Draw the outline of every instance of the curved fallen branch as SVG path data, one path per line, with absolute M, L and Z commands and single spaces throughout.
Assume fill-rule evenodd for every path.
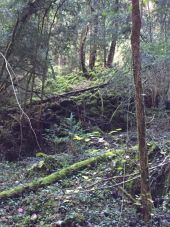
M 122 151 L 118 150 L 110 151 L 104 154 L 94 157 L 78 162 L 63 169 L 49 175 L 48 176 L 37 179 L 29 183 L 25 183 L 27 184 L 17 186 L 11 189 L 8 189 L 4 191 L 0 192 L 0 199 L 4 198 L 8 198 L 11 197 L 18 196 L 24 192 L 34 190 L 41 187 L 49 185 L 68 176 L 93 164 L 107 160 L 109 158 L 115 157 L 117 152 L 118 153 Z

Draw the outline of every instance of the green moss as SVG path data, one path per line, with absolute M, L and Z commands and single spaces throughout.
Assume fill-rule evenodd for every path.
M 41 173 L 41 175 L 45 175 L 49 174 L 53 171 L 59 168 L 62 168 L 64 164 L 64 163 L 61 162 L 55 158 L 51 156 L 46 155 L 44 158 L 44 160 L 42 160 L 35 164 L 31 166 L 32 167 L 28 169 L 27 172 L 26 176 L 29 177 L 38 175 L 37 174 L 38 172 L 39 176 Z
M 69 166 L 63 169 L 49 175 L 45 177 L 40 178 L 24 185 L 18 186 L 8 190 L 0 192 L 0 197 L 1 199 L 4 198 L 12 197 L 20 194 L 26 191 L 29 191 L 34 189 L 40 187 L 52 184 L 53 183 L 76 172 L 85 168 L 95 163 L 102 162 L 106 160 L 115 156 L 116 154 L 122 152 L 119 150 L 113 150 L 101 155 L 84 160 Z

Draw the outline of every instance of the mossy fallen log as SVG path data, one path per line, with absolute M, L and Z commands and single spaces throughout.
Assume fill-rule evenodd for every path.
M 40 178 L 32 181 L 32 182 L 17 186 L 13 188 L 5 190 L 1 192 L 0 193 L 0 199 L 4 198 L 8 198 L 16 196 L 18 196 L 24 192 L 26 192 L 37 189 L 38 188 L 49 185 L 70 175 L 77 172 L 78 171 L 83 169 L 94 164 L 105 161 L 109 158 L 115 157 L 117 153 L 121 152 L 123 151 L 117 150 L 113 150 L 100 155 L 95 157 L 92 157 L 88 159 L 78 162 L 63 169 L 49 175 L 45 177 Z

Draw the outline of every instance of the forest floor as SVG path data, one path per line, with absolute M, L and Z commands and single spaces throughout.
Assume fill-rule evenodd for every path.
M 124 226 L 131 226 L 138 227 L 146 226 L 140 219 L 139 215 L 134 206 L 120 189 L 117 185 L 119 181 L 115 180 L 117 175 L 119 177 L 128 173 L 130 154 L 125 154 L 128 161 L 121 165 L 115 164 L 115 160 L 111 159 L 106 162 L 96 164 L 74 174 L 46 187 L 38 189 L 34 192 L 24 193 L 18 198 L 11 198 L 6 200 L 2 200 L 0 204 L 0 227 L 10 226 L 29 227 L 53 227 L 60 226 L 64 227 L 79 226 L 95 227 Z M 0 190 L 8 189 L 17 185 L 23 184 L 39 177 L 45 173 L 38 173 L 28 176 L 28 170 L 35 164 L 42 160 L 42 158 L 30 157 L 17 162 L 0 162 Z M 71 154 L 63 156 L 66 167 L 67 165 L 66 160 L 70 160 L 69 165 L 83 159 L 100 154 L 111 148 L 117 148 L 125 142 L 127 138 L 127 132 L 125 133 L 117 132 L 115 135 L 110 147 L 106 148 L 110 141 L 103 137 L 97 139 L 93 137 L 95 144 L 92 149 L 88 149 L 76 157 Z M 169 126 L 166 119 L 162 118 L 158 124 L 157 120 L 153 121 L 151 127 L 147 132 L 150 141 L 151 139 L 159 143 L 161 148 L 169 140 L 170 136 Z M 158 227 L 161 226 L 166 227 L 170 226 L 170 212 L 169 208 L 168 194 L 163 203 L 153 210 L 152 226 Z M 135 146 L 136 140 L 136 135 L 133 131 L 128 133 L 130 139 L 131 145 Z M 62 155 L 55 154 L 56 159 Z M 90 141 L 86 137 L 86 142 Z M 103 142 L 103 145 L 98 146 Z M 124 184 L 120 186 L 124 187 Z

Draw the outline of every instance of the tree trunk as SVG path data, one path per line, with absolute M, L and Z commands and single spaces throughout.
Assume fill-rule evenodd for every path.
M 148 160 L 148 154 L 146 146 L 145 133 L 145 121 L 144 106 L 142 94 L 143 93 L 142 89 L 141 72 L 140 48 L 140 38 L 141 20 L 139 6 L 139 0 L 132 0 L 132 29 L 131 40 L 132 52 L 133 70 L 136 98 L 136 113 L 137 129 L 138 133 L 139 155 L 140 166 L 141 180 L 141 189 L 142 211 L 142 216 L 145 222 L 149 221 L 151 217 L 152 203 L 152 199 L 150 189 L 149 179 Z
M 107 65 L 107 61 L 106 60 L 107 56 L 106 43 L 106 18 L 104 15 L 102 19 L 102 23 L 103 37 L 103 45 L 102 43 L 103 51 L 103 66 L 106 67 Z
M 88 72 L 86 68 L 85 59 L 86 59 L 85 56 L 85 44 L 87 37 L 88 32 L 89 30 L 89 26 L 87 25 L 84 33 L 84 30 L 81 35 L 80 47 L 80 51 L 79 55 L 80 59 L 80 65 L 84 76 L 88 76 Z
M 113 64 L 113 60 L 114 58 L 116 45 L 117 39 L 118 23 L 117 19 L 115 20 L 117 21 L 113 23 L 114 27 L 114 30 L 112 35 L 112 39 L 109 52 L 107 60 L 107 66 L 108 68 L 112 68 Z M 115 2 L 115 6 L 114 13 L 117 14 L 119 9 L 119 0 L 116 0 Z
M 91 43 L 90 48 L 89 63 L 89 67 L 92 71 L 94 69 L 96 60 L 97 52 L 97 42 L 98 26 L 98 16 L 99 15 L 95 14 L 95 11 L 94 9 L 91 5 L 91 13 L 95 15 L 93 15 L 93 20 L 91 24 L 90 31 L 91 29 L 90 34 L 90 41 Z
M 35 71 L 32 72 L 31 81 L 31 87 L 30 100 L 30 105 L 32 105 L 33 99 L 33 93 L 35 82 Z
M 27 76 L 28 77 L 26 82 L 25 91 L 24 104 L 24 110 L 27 103 L 28 97 L 28 93 L 29 87 L 32 77 L 32 73 L 31 71 L 29 75 L 29 72 Z M 33 90 L 30 92 L 33 93 Z
M 152 44 L 153 40 L 152 27 L 152 23 L 151 12 L 150 5 L 149 1 L 145 4 L 147 5 L 148 17 L 148 22 L 147 22 L 149 29 L 148 27 L 149 31 L 149 39 L 151 40 L 149 40 Z
M 108 56 L 107 62 L 107 66 L 108 68 L 112 68 L 113 66 L 113 60 L 115 52 L 116 44 L 116 40 L 117 39 L 113 38 L 111 44 Z

